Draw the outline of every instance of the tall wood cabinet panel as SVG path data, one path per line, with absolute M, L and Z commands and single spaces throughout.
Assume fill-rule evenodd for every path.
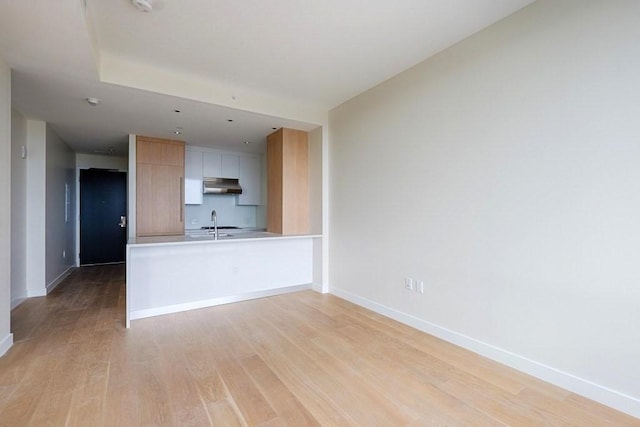
M 267 136 L 267 177 L 268 181 L 267 230 L 271 232 L 285 234 L 304 234 L 309 232 L 309 225 L 308 132 L 283 128 Z
M 185 159 L 184 142 L 139 136 L 136 139 L 136 227 L 138 236 L 175 235 L 184 234 L 184 165 Z

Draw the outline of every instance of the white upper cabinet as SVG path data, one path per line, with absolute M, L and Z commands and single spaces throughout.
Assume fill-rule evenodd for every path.
M 262 168 L 262 155 L 236 152 L 227 152 L 219 150 L 189 146 L 186 151 L 185 164 L 185 204 L 203 204 L 203 195 L 202 182 L 204 178 L 232 178 L 239 179 L 239 183 L 243 190 L 242 194 L 237 196 L 237 205 L 262 205 L 262 183 L 263 179 Z M 214 194 L 206 197 L 215 197 Z
M 184 192 L 185 198 L 185 204 L 193 204 L 195 205 L 203 203 L 203 191 L 202 187 L 203 171 L 203 153 L 199 151 L 193 151 L 187 150 L 185 153 L 185 188 Z
M 260 205 L 262 196 L 262 164 L 261 157 L 257 156 L 239 156 L 239 182 L 243 190 L 242 194 L 238 195 L 237 205 Z
M 203 152 L 203 177 L 228 178 L 239 178 L 239 156 L 235 154 L 212 151 L 212 152 Z
M 222 154 L 218 152 L 203 152 L 203 177 L 222 177 Z
M 222 156 L 222 169 L 221 174 L 222 172 L 221 178 L 232 178 L 239 179 L 239 156 L 234 154 L 230 154 L 224 153 Z

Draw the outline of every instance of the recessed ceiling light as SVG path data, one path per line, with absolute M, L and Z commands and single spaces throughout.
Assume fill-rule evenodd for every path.
M 93 97 L 89 97 L 87 98 L 86 99 L 87 103 L 88 103 L 92 106 L 96 106 L 100 103 L 100 99 Z
M 131 0 L 131 2 L 135 8 L 136 7 L 139 11 L 144 12 L 151 12 L 153 8 L 153 5 L 151 0 Z
M 178 135 L 182 134 L 182 132 L 178 130 L 177 130 L 173 132 L 174 134 Z
M 226 121 L 230 122 L 233 122 L 233 119 L 229 119 Z
M 248 145 L 252 143 L 249 141 L 244 141 L 244 144 L 247 145 Z
M 178 109 L 174 109 L 175 114 L 176 113 L 180 113 L 182 111 Z

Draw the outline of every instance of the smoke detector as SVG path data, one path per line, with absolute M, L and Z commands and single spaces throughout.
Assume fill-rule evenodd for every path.
M 131 2 L 139 11 L 146 12 L 151 12 L 153 8 L 152 0 L 131 0 Z

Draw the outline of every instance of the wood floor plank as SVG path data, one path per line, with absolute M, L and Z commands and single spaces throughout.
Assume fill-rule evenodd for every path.
M 389 398 L 403 402 L 416 419 L 424 419 L 427 415 L 431 423 L 440 420 L 445 424 L 457 424 L 485 426 L 497 426 L 503 424 L 487 415 L 463 403 L 454 397 L 438 388 L 425 377 L 419 374 L 410 364 L 403 369 L 399 368 L 397 363 L 389 364 L 387 360 L 378 356 L 370 358 L 371 350 L 337 336 L 327 336 L 314 340 L 313 344 L 332 349 L 331 353 L 342 359 L 349 360 L 355 360 L 362 372 L 380 389 L 386 390 Z M 397 382 L 398 375 L 402 375 L 403 381 Z
M 136 372 L 137 365 L 132 354 L 135 350 L 134 344 L 144 344 L 144 342 L 132 340 L 134 342 L 129 341 L 124 334 L 116 334 L 111 351 L 109 369 L 109 375 L 107 379 L 107 388 L 105 391 L 105 413 L 109 415 L 105 417 L 105 425 L 108 426 L 140 425 L 139 409 L 138 405 L 139 401 L 137 391 L 139 387 Z
M 138 363 L 136 369 L 137 385 L 138 383 L 137 394 L 140 402 L 139 407 L 139 415 L 140 425 L 145 426 L 179 425 L 175 421 L 169 403 L 171 396 L 169 392 L 164 388 L 162 376 L 164 372 L 157 358 L 156 358 L 143 363 Z
M 186 363 L 192 378 L 198 390 L 199 397 L 208 415 L 209 421 L 212 426 L 219 422 L 222 425 L 241 425 L 245 424 L 239 410 L 235 405 L 231 405 L 232 398 L 220 375 L 216 369 L 215 364 L 211 362 L 210 353 L 205 349 L 197 349 L 185 352 Z
M 242 360 L 242 364 L 245 369 L 253 379 L 269 402 L 272 407 L 280 418 L 281 425 L 300 426 L 307 426 L 311 427 L 320 425 L 277 376 L 266 364 L 259 356 L 255 355 Z
M 159 357 L 159 366 L 163 373 L 162 378 L 164 388 L 167 390 L 169 397 L 168 401 L 171 412 L 176 423 L 181 426 L 205 426 L 210 425 L 209 416 L 201 398 L 199 390 L 180 348 L 174 352 L 164 351 L 162 347 Z
M 457 369 L 491 382 L 495 385 L 515 395 L 527 387 L 534 388 L 540 384 L 544 384 L 543 389 L 548 393 L 554 393 L 560 398 L 566 397 L 569 392 L 533 379 L 527 375 L 513 370 L 507 369 L 502 365 L 476 354 L 471 353 L 456 346 L 397 322 L 333 296 L 327 294 L 324 298 L 332 299 L 340 307 L 346 310 L 338 316 L 346 316 L 356 323 L 361 326 L 371 326 L 375 325 L 375 329 L 404 342 L 405 344 L 416 347 L 419 351 L 424 352 L 437 359 L 445 361 Z M 309 304 L 313 304 L 313 299 L 308 298 L 304 301 Z M 470 358 L 474 360 L 470 364 Z
M 265 350 L 272 354 L 271 349 L 267 349 L 267 343 L 271 341 L 272 346 L 287 354 L 289 362 L 305 373 L 307 378 L 321 389 L 334 391 L 330 397 L 336 406 L 343 408 L 348 406 L 350 410 L 349 416 L 361 425 L 374 425 L 378 423 L 385 425 L 405 425 L 409 420 L 405 414 L 398 410 L 394 403 L 382 398 L 355 374 L 353 370 L 330 359 L 322 359 L 316 354 L 310 354 L 302 350 L 301 346 L 291 342 L 289 338 L 265 321 L 266 311 L 260 312 L 260 307 L 254 302 L 244 305 L 248 308 L 242 317 L 238 316 L 233 318 L 233 324 L 244 328 L 244 333 L 252 333 L 252 343 L 256 340 L 263 343 L 259 353 L 263 358 Z M 375 414 L 371 412 L 371 408 L 376 408 Z M 256 324 L 260 318 L 260 325 Z
M 61 357 L 55 354 L 48 354 L 39 357 L 35 360 L 30 371 L 20 382 L 15 390 L 5 402 L 0 410 L 0 425 L 13 426 L 28 425 L 37 407 L 43 404 L 41 400 L 46 397 L 44 394 L 47 385 L 52 379 L 49 374 L 55 370 L 58 365 L 62 361 Z
M 352 351 L 340 353 L 341 342 L 334 342 L 327 346 L 323 345 L 322 337 L 335 334 L 336 323 L 317 327 L 317 331 L 310 340 L 308 334 L 302 333 L 298 322 L 282 321 L 281 314 L 257 307 L 252 311 L 275 327 L 282 335 L 288 339 L 309 357 L 317 363 L 329 366 L 341 373 L 337 376 L 347 378 L 350 383 L 361 389 L 371 390 L 377 399 L 381 399 L 385 402 L 390 402 L 390 412 L 401 413 L 409 416 L 403 420 L 397 420 L 404 424 L 410 421 L 409 417 L 414 416 L 405 403 L 396 399 L 386 386 L 378 385 L 380 372 L 375 376 L 363 374 L 363 360 L 357 357 L 357 353 Z M 340 328 L 341 332 L 348 327 L 344 326 Z M 339 354 L 344 357 L 335 357 Z M 289 316 L 293 313 L 288 311 Z
M 206 406 L 210 415 L 211 425 L 215 426 L 236 427 L 245 427 L 249 425 L 238 414 L 239 410 L 230 400 L 220 400 Z
M 316 385 L 305 371 L 300 369 L 296 363 L 291 363 L 291 358 L 284 354 L 280 351 L 276 351 L 273 346 L 264 346 L 260 353 L 262 358 L 268 362 L 271 367 L 297 398 L 321 425 L 338 426 L 354 426 L 358 425 L 340 406 L 335 404 L 329 393 L 324 392 L 316 387 Z M 260 348 L 264 344 L 256 339 L 255 345 Z M 310 371 L 315 372 L 315 370 L 308 367 Z M 294 354 L 290 357 L 296 357 Z
M 575 394 L 571 394 L 563 400 L 566 405 L 577 410 L 585 417 L 602 425 L 613 425 L 622 427 L 626 426 L 630 427 L 634 426 L 636 427 L 640 426 L 640 420 L 620 412 L 614 411 L 610 408 L 606 406 L 581 396 Z M 556 410 L 564 411 L 565 405 L 559 405 Z
M 517 426 L 521 425 L 580 426 L 639 426 L 640 420 L 548 384 L 331 295 L 307 291 L 134 321 L 131 329 L 124 329 L 125 289 L 125 270 L 123 265 L 78 268 L 47 297 L 30 298 L 12 312 L 13 347 L 0 360 L 0 426 L 297 426 Z
M 253 380 L 246 372 L 238 360 L 232 359 L 221 360 L 217 363 L 220 374 L 231 396 L 241 412 L 248 425 L 258 425 L 269 421 L 277 417 L 276 413 Z

